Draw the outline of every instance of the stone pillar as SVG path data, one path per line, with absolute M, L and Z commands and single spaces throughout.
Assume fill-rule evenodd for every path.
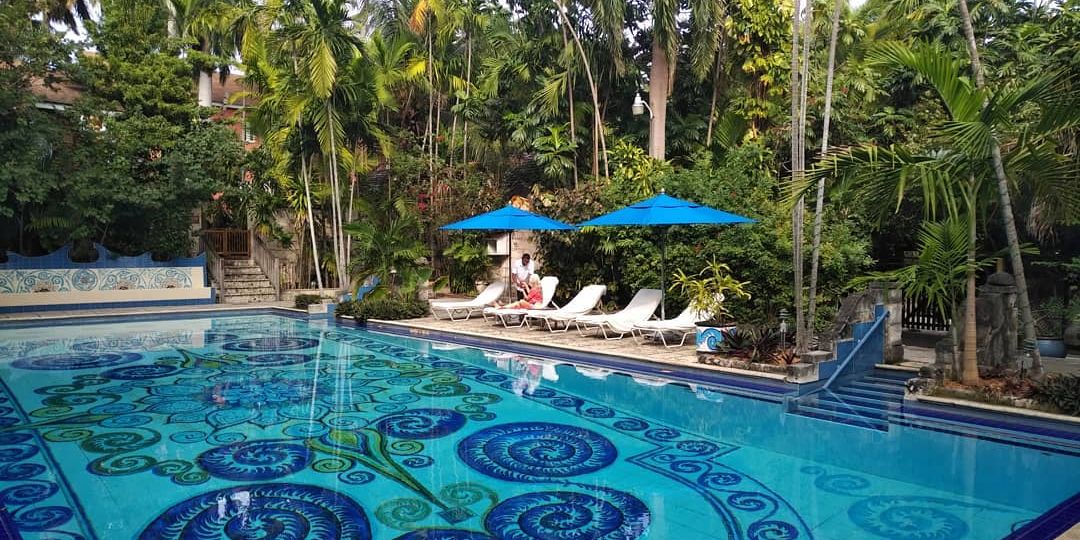
M 897 283 L 891 282 L 874 282 L 869 285 L 869 291 L 873 298 L 874 303 L 882 305 L 889 314 L 889 317 L 885 324 L 885 330 L 884 363 L 898 363 L 903 361 L 904 355 L 902 340 L 903 318 L 903 294 Z
M 1017 290 L 1013 276 L 1005 272 L 1000 271 L 991 275 L 985 284 L 978 289 L 978 297 L 976 303 L 976 320 L 977 352 L 979 365 L 992 367 L 1016 365 L 1018 354 L 1018 318 L 1016 306 Z

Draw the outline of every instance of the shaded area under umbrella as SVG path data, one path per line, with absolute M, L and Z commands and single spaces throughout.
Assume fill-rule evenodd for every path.
M 504 231 L 508 233 L 508 272 L 507 281 L 508 285 L 512 283 L 511 275 L 513 258 L 512 249 L 512 239 L 513 231 L 523 230 L 576 231 L 577 227 L 509 205 L 502 208 L 443 226 L 439 230 Z
M 666 239 L 668 228 L 677 225 L 711 225 L 755 223 L 756 220 L 667 195 L 663 191 L 658 195 L 623 208 L 578 224 L 579 227 L 624 226 L 659 227 L 661 231 L 660 245 L 661 249 L 661 263 L 660 286 L 662 296 L 661 307 L 661 317 L 666 318 L 663 297 L 666 293 L 665 285 L 666 271 Z

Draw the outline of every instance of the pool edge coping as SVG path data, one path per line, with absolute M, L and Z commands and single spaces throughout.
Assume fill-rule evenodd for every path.
M 1023 408 L 989 404 L 970 400 L 946 397 L 911 394 L 906 399 L 963 409 L 972 409 L 976 411 L 1031 418 L 1035 419 L 1080 425 L 1080 417 L 1059 414 Z
M 602 352 L 590 352 L 589 356 L 608 356 L 630 361 L 645 362 L 653 365 L 682 370 L 716 374 L 725 374 L 748 378 L 764 379 L 797 387 L 799 383 L 790 382 L 785 375 L 694 363 L 688 364 L 671 364 L 655 360 L 645 356 L 615 352 L 606 351 Z M 520 345 L 553 349 L 568 352 L 580 352 L 580 350 L 570 346 L 548 343 L 536 343 L 521 339 L 498 336 L 491 336 L 463 330 L 443 329 L 434 329 L 425 327 L 421 324 L 396 321 L 369 319 L 367 324 L 401 327 L 434 333 L 455 334 L 477 339 L 510 343 Z

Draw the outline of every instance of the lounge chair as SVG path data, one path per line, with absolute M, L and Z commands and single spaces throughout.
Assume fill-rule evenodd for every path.
M 558 309 L 550 310 L 540 309 L 528 310 L 525 315 L 526 323 L 531 327 L 531 321 L 542 321 L 550 332 L 564 332 L 569 329 L 570 322 L 594 309 L 606 291 L 606 285 L 590 285 L 585 287 L 572 299 L 564 306 Z M 564 326 L 561 331 L 558 327 L 560 323 Z
M 510 328 L 511 324 L 508 321 L 517 319 L 518 323 L 512 326 L 520 327 L 525 325 L 525 316 L 529 310 L 521 308 L 500 308 L 488 307 L 483 310 L 484 319 L 500 323 L 506 328 Z M 541 279 L 542 301 L 532 309 L 548 309 L 553 299 L 559 280 L 556 276 L 546 276 Z
M 444 312 L 451 321 L 467 320 L 474 314 L 480 312 L 498 299 L 505 289 L 505 283 L 497 281 L 490 284 L 473 299 L 461 301 L 432 301 L 430 305 L 433 317 L 439 318 L 439 311 Z
M 625 308 L 615 313 L 609 314 L 585 315 L 575 318 L 574 323 L 582 335 L 591 330 L 596 334 L 602 334 L 605 339 L 620 339 L 627 334 L 631 333 L 635 325 L 648 321 L 653 315 L 662 300 L 662 292 L 658 289 L 640 289 Z
M 708 315 L 702 313 L 689 306 L 674 319 L 641 322 L 635 325 L 631 332 L 637 342 L 649 335 L 659 339 L 664 346 L 669 348 L 683 346 L 688 336 L 696 334 L 696 323 L 707 319 Z M 680 335 L 680 340 L 678 344 L 671 344 L 667 342 L 666 334 Z

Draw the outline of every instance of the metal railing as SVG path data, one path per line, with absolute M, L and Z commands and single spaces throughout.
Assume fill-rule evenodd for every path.
M 280 300 L 282 278 L 282 263 L 274 254 L 267 245 L 265 241 L 257 234 L 252 235 L 251 252 L 251 258 L 260 268 L 269 281 L 274 290 L 276 295 Z
M 205 229 L 201 232 L 205 241 L 220 257 L 227 259 L 245 259 L 251 257 L 251 231 L 246 229 Z
M 216 287 L 219 297 L 223 297 L 225 284 L 224 273 L 224 265 L 223 260 L 210 243 L 203 238 L 202 248 L 206 256 L 206 265 L 210 280 L 211 285 Z
M 951 324 L 951 319 L 943 318 L 939 310 L 932 306 L 919 296 L 905 294 L 903 302 L 903 329 L 911 330 L 948 331 Z
M 882 358 L 882 354 L 873 354 L 883 352 L 884 344 L 884 334 L 883 325 L 889 316 L 889 311 L 882 309 L 877 315 L 874 322 L 861 338 L 857 341 L 825 384 L 819 390 L 828 390 L 834 382 L 847 371 L 849 366 L 854 366 L 862 371 L 866 371 L 873 368 Z M 859 354 L 867 343 L 872 341 L 876 340 L 877 349 L 870 354 L 872 359 L 869 365 L 859 365 Z

